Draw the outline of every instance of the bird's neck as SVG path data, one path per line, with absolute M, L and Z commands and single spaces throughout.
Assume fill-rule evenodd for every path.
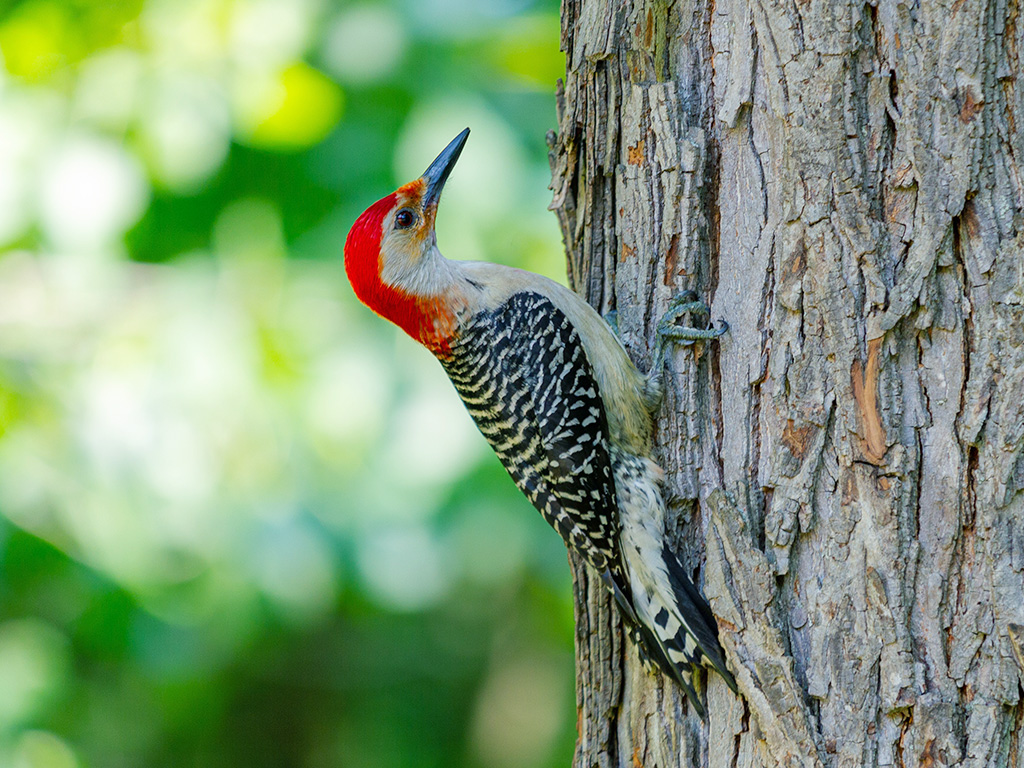
M 457 335 L 460 316 L 467 307 L 466 282 L 457 262 L 448 261 L 433 247 L 415 269 L 401 275 L 389 275 L 387 269 L 382 270 L 379 290 L 371 308 L 400 327 L 441 359 L 451 357 L 451 345 Z

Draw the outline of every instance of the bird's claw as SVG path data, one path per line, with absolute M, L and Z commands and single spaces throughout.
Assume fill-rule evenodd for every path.
M 718 328 L 709 325 L 710 310 L 707 304 L 700 300 L 695 292 L 687 290 L 672 299 L 667 310 L 659 322 L 657 330 L 659 340 L 668 339 L 687 344 L 697 341 L 715 339 L 727 332 L 728 324 L 722 319 Z M 688 313 L 699 326 L 680 326 L 675 323 Z
M 718 328 L 710 324 L 710 310 L 707 304 L 700 300 L 694 291 L 686 290 L 672 299 L 665 313 L 658 323 L 656 345 L 654 360 L 655 370 L 660 372 L 667 341 L 690 345 L 697 341 L 713 340 L 722 336 L 728 331 L 729 325 L 720 318 Z M 676 324 L 679 319 L 688 314 L 703 327 L 681 326 Z

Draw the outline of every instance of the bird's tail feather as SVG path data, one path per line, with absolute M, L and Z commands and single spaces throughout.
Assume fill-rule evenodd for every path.
M 709 606 L 693 584 L 676 556 L 665 544 L 664 504 L 660 491 L 661 470 L 648 459 L 621 453 L 612 457 L 622 528 L 620 539 L 622 557 L 628 574 L 633 609 L 640 622 L 639 634 L 653 660 L 683 687 L 698 713 L 703 710 L 691 684 L 692 670 L 705 660 L 721 674 L 731 689 L 736 692 L 735 680 L 725 665 L 724 655 L 718 640 L 717 625 Z
M 719 641 L 717 624 L 708 604 L 687 575 L 677 557 L 665 544 L 662 554 L 674 592 L 675 601 L 685 626 L 685 631 L 692 635 L 696 642 L 698 650 L 706 660 L 723 678 L 733 692 L 737 692 L 736 680 L 726 666 L 723 652 Z M 677 637 L 677 642 L 682 639 Z
M 628 623 L 631 637 L 640 650 L 644 662 L 654 664 L 677 683 L 683 690 L 695 711 L 701 719 L 706 719 L 706 711 L 692 684 L 692 667 L 688 665 L 681 665 L 670 661 L 661 642 L 648 627 L 642 624 L 634 624 Z

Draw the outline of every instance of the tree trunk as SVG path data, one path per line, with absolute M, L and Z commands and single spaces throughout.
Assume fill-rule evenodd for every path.
M 642 670 L 601 585 L 577 565 L 578 766 L 1024 766 L 1024 494 L 1024 185 L 1018 158 L 1024 158 L 1024 90 L 1016 87 L 1023 25 L 1016 0 L 881 0 L 865 3 L 813 0 L 643 2 L 639 0 L 563 0 L 563 40 L 568 72 L 558 94 L 559 132 L 550 137 L 554 202 L 568 250 L 571 282 L 601 311 L 617 308 L 621 337 L 640 366 L 648 366 L 655 324 L 669 297 L 687 287 L 697 290 L 732 327 L 719 344 L 679 349 L 670 363 L 669 390 L 658 420 L 656 457 L 665 469 L 674 542 L 714 610 L 742 696 L 733 697 L 719 677 L 707 676 L 708 724 L 697 720 L 674 684 Z

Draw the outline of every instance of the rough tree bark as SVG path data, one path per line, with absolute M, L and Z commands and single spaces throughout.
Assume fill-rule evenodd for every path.
M 562 0 L 567 79 L 558 92 L 559 130 L 550 136 L 554 202 L 568 250 L 571 282 L 601 311 L 618 308 L 621 335 L 640 366 L 648 365 L 655 323 L 671 294 L 695 288 L 732 327 L 719 344 L 674 354 L 670 390 L 658 421 L 657 457 L 666 469 L 675 543 L 713 607 L 743 698 L 734 698 L 716 675 L 708 678 L 709 725 L 699 722 L 676 687 L 641 669 L 600 584 L 577 566 L 578 766 L 1024 766 L 1024 627 L 1024 181 L 1024 88 L 1016 88 L 1024 27 L 1017 0 L 678 0 Z

